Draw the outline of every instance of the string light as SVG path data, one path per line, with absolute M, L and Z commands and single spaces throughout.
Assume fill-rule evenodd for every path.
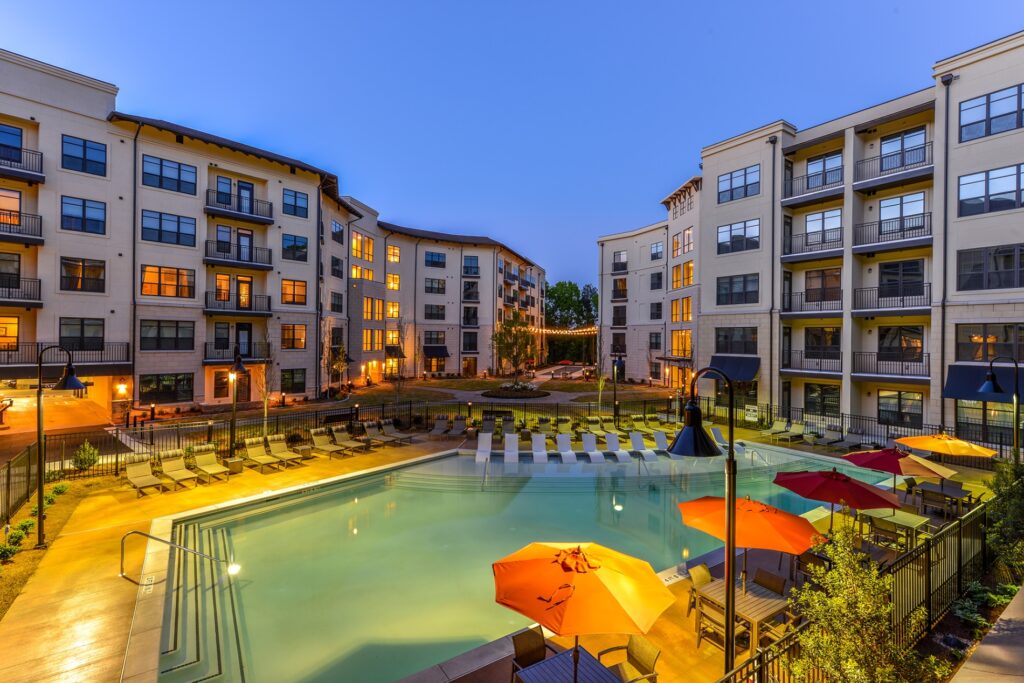
M 531 326 L 529 329 L 530 333 L 541 334 L 548 336 L 593 336 L 598 334 L 598 326 L 578 328 L 542 328 Z

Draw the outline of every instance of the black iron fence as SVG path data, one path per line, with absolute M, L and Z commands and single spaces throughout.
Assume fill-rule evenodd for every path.
M 804 292 L 786 292 L 782 294 L 781 307 L 782 313 L 813 312 L 842 312 L 842 288 L 828 287 L 808 290 Z
M 216 240 L 207 240 L 205 244 L 205 254 L 206 258 L 263 266 L 272 266 L 272 249 L 254 246 L 250 244 Z
M 256 199 L 247 194 L 235 194 L 208 188 L 206 196 L 206 206 L 261 218 L 268 219 L 273 219 L 273 206 L 272 202 Z
M 828 347 L 823 349 L 793 350 L 781 353 L 781 369 L 811 372 L 832 373 L 842 373 L 842 353 L 836 348 Z
M 42 174 L 43 170 L 43 154 L 37 151 L 25 148 L 21 148 L 4 145 L 0 145 L 0 167 L 4 167 L 38 174 Z
M 854 246 L 887 242 L 931 236 L 931 212 L 859 224 L 854 226 Z
M 213 291 L 207 291 L 205 297 L 205 309 L 209 311 L 248 312 L 270 314 L 271 300 L 269 295 L 259 295 L 230 293 Z
M 233 362 L 236 351 L 244 359 L 265 359 L 270 356 L 272 349 L 269 342 L 242 342 L 233 345 L 227 340 L 222 341 L 206 342 L 203 360 Z
M 783 180 L 783 199 L 843 186 L 844 180 L 843 167 L 828 169 L 824 171 Z
M 93 363 L 130 363 L 130 350 L 128 342 L 109 342 L 75 339 L 73 344 L 70 339 L 61 339 L 60 344 L 71 351 L 73 362 L 82 364 Z M 19 342 L 12 344 L 0 345 L 0 366 L 21 365 L 36 365 L 40 350 L 59 342 Z M 44 365 L 65 364 L 66 358 L 55 349 L 44 356 Z
M 855 168 L 855 182 L 863 181 L 907 171 L 917 168 L 928 166 L 933 163 L 932 150 L 932 143 L 928 142 L 922 145 L 911 147 L 895 152 L 880 155 L 858 161 Z
M 37 486 L 37 459 L 35 446 L 31 445 L 0 466 L 0 522 L 6 524 L 17 510 L 31 497 Z
M 839 249 L 843 247 L 842 227 L 837 227 L 803 233 L 783 235 L 783 255 L 792 255 L 817 252 L 834 249 Z
M 879 287 L 859 288 L 854 290 L 853 310 L 896 309 L 918 308 L 929 307 L 931 303 L 931 294 L 930 283 L 900 283 L 892 285 L 883 285 Z
M 41 301 L 41 283 L 40 279 L 12 277 L 0 277 L 0 299 L 23 301 Z
M 32 237 L 42 237 L 41 221 L 41 217 L 38 215 L 23 213 L 18 211 L 0 210 L 0 234 L 7 234 Z
M 854 352 L 852 370 L 853 374 L 865 374 L 904 377 L 930 377 L 930 354 L 917 352 L 913 353 L 897 352 L 893 353 L 879 352 Z

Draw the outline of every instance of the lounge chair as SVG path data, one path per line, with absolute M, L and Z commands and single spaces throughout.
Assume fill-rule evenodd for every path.
M 602 418 L 601 423 L 601 427 L 604 433 L 611 433 L 620 436 L 626 436 L 615 424 L 615 420 L 612 418 Z
M 504 435 L 504 463 L 517 464 L 519 461 L 519 435 L 514 433 Z
M 493 435 L 496 430 L 496 419 L 492 416 L 487 416 L 482 419 L 481 427 L 479 431 L 482 433 L 488 433 Z
M 475 457 L 475 462 L 480 463 L 484 463 L 490 460 L 493 436 L 491 433 L 483 432 L 478 433 L 478 442 Z
M 166 450 L 157 452 L 157 457 L 161 462 L 177 458 L 183 458 L 185 454 L 182 449 L 174 449 L 170 450 Z
M 830 444 L 830 448 L 838 450 L 849 450 L 852 448 L 860 448 L 871 443 L 865 440 L 868 438 L 864 435 L 863 431 L 858 428 L 851 427 L 844 438 L 837 442 Z
M 601 463 L 605 462 L 604 453 L 597 448 L 597 443 L 595 434 L 591 432 L 584 432 L 582 435 L 582 447 L 583 451 L 589 458 L 592 463 Z
M 715 442 L 722 450 L 723 454 L 728 454 L 728 442 L 722 434 L 720 428 L 716 427 L 711 427 L 710 432 Z M 745 446 L 742 444 L 734 441 L 734 454 L 742 457 L 745 453 Z
M 251 437 L 244 440 L 245 461 L 250 465 L 258 467 L 262 474 L 266 466 L 281 468 L 285 463 L 276 457 L 268 455 L 265 450 L 263 437 Z
M 643 436 L 639 431 L 632 431 L 630 434 L 630 439 L 632 450 L 645 460 L 649 461 L 656 460 L 657 456 L 654 450 L 649 449 L 644 441 Z
M 449 437 L 456 437 L 465 436 L 467 431 L 467 418 L 464 416 L 456 416 L 453 421 L 452 426 L 447 435 Z M 386 429 L 385 432 L 393 436 L 399 436 L 388 433 Z
M 413 439 L 412 435 L 402 433 L 398 431 L 393 421 L 389 419 L 382 422 L 382 429 L 384 434 L 395 438 L 403 442 L 412 443 Z M 465 422 L 463 419 L 463 433 L 465 432 Z
M 142 497 L 144 489 L 156 487 L 162 493 L 164 486 L 162 481 L 153 474 L 151 466 L 147 460 L 143 462 L 126 464 L 126 476 L 131 486 L 137 490 L 138 497 Z
M 546 417 L 539 417 L 533 431 L 538 434 L 548 437 L 552 436 L 554 432 L 551 426 L 550 418 Z
M 435 423 L 433 429 L 427 433 L 427 438 L 441 438 L 449 431 L 449 421 L 447 417 L 440 417 L 435 419 Z
M 358 451 L 369 451 L 373 444 L 369 441 L 362 441 L 353 439 L 345 428 L 338 426 L 331 426 L 329 430 L 334 439 L 334 445 L 342 450 L 338 454 L 341 458 L 346 452 L 352 456 Z
M 826 427 L 822 436 L 814 439 L 813 445 L 824 446 L 830 446 L 843 440 L 841 429 L 836 427 L 835 425 L 831 425 Z
M 544 434 L 533 434 L 531 437 L 531 442 L 533 459 L 534 463 L 543 464 L 548 462 L 546 438 Z
M 793 422 L 791 428 L 787 431 L 773 436 L 774 440 L 792 442 L 792 441 L 802 439 L 806 428 L 805 422 Z
M 287 444 L 286 438 L 282 433 L 268 436 L 267 440 L 271 456 L 278 458 L 288 464 L 297 464 L 304 458 L 303 454 L 290 448 Z
M 647 426 L 644 416 L 640 415 L 631 415 L 632 427 L 632 431 L 638 432 L 648 436 L 653 436 L 653 430 Z
M 641 635 L 631 634 L 626 645 L 610 647 L 599 652 L 598 661 L 608 653 L 625 650 L 626 654 L 626 661 L 605 667 L 624 683 L 630 683 L 642 681 L 657 682 L 655 667 L 661 653 L 659 649 Z
M 570 434 L 564 433 L 560 433 L 556 435 L 556 444 L 558 453 L 563 463 L 577 463 L 576 455 L 571 446 L 571 438 Z
M 180 485 L 184 486 L 184 482 L 189 481 L 194 481 L 194 486 L 198 484 L 198 475 L 186 467 L 183 457 L 168 459 L 162 463 L 162 474 L 174 482 L 173 490 Z
M 220 475 L 224 475 L 225 482 L 230 478 L 230 470 L 217 461 L 216 452 L 208 452 L 194 453 L 194 457 L 197 475 L 201 478 L 204 474 L 207 479 L 207 483 L 212 483 L 212 481 Z
M 330 458 L 343 456 L 346 450 L 341 446 L 331 443 L 327 427 L 313 428 L 310 433 L 313 444 L 311 448 L 312 452 L 329 456 Z M 369 447 L 365 444 L 359 444 L 363 447 Z
M 607 450 L 613 454 L 619 463 L 627 463 L 631 461 L 631 457 L 629 451 L 622 449 L 621 446 L 618 435 L 610 432 L 605 434 L 605 441 Z
M 672 459 L 682 459 L 683 456 L 669 452 L 669 446 L 667 434 L 661 431 L 655 431 L 654 437 L 656 448 L 656 450 L 664 452 Z
M 383 434 L 375 423 L 371 422 L 362 423 L 365 434 L 365 438 L 383 445 L 394 444 L 401 445 L 400 439 Z
M 572 427 L 572 423 L 570 419 L 566 417 L 567 418 L 558 418 L 556 425 L 556 430 L 557 434 L 561 434 L 572 435 L 573 433 Z
M 777 434 L 783 433 L 787 431 L 787 420 L 775 420 L 770 428 L 760 432 L 760 436 L 766 436 L 771 437 Z

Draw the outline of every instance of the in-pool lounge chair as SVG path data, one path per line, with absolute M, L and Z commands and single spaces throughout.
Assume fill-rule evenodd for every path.
M 201 478 L 205 476 L 208 484 L 222 474 L 226 482 L 231 474 L 229 469 L 217 461 L 216 453 L 211 451 L 198 453 L 194 452 L 194 457 L 197 475 Z
M 157 488 L 159 492 L 163 491 L 164 484 L 160 479 L 153 474 L 149 460 L 144 462 L 130 463 L 126 465 L 126 476 L 131 486 L 137 490 L 138 497 L 142 497 L 144 489 L 149 488 Z
M 563 463 L 576 463 L 577 459 L 576 454 L 571 445 L 571 436 L 566 433 L 560 433 L 556 435 L 556 441 L 557 451 Z
M 475 462 L 480 463 L 484 463 L 490 460 L 491 454 L 493 434 L 486 432 L 480 432 L 478 435 L 478 442 L 475 457 Z
M 398 438 L 389 436 L 382 433 L 376 424 L 372 422 L 364 422 L 362 424 L 365 434 L 366 439 L 384 445 L 401 445 Z
M 281 434 L 275 434 L 269 436 L 267 440 L 271 456 L 275 457 L 287 464 L 293 464 L 297 465 L 303 459 L 304 455 L 290 448 L 287 444 L 285 435 Z
M 467 419 L 465 416 L 457 415 L 453 420 L 452 426 L 447 435 L 449 437 L 458 437 L 465 436 L 467 431 Z
M 668 435 L 664 432 L 660 431 L 655 431 L 654 438 L 657 452 L 658 450 L 666 454 L 671 460 L 680 460 L 685 457 L 674 453 L 669 451 Z
M 258 467 L 260 472 L 264 472 L 266 466 L 281 468 L 284 464 L 281 460 L 266 453 L 263 437 L 252 437 L 244 439 L 244 450 L 245 454 L 244 459 L 247 463 L 253 466 Z
M 335 447 L 341 449 L 337 454 L 339 457 L 343 457 L 346 452 L 351 455 L 354 455 L 356 451 L 370 451 L 372 444 L 370 441 L 361 441 L 352 438 L 344 427 L 338 426 L 331 426 L 329 430 L 334 439 L 334 443 Z
M 341 446 L 332 444 L 326 427 L 310 429 L 310 433 L 313 444 L 311 448 L 312 452 L 318 453 L 329 456 L 331 458 L 336 456 L 340 458 L 344 455 L 346 449 Z M 368 447 L 364 444 L 360 444 L 361 447 Z
M 412 443 L 413 439 L 412 435 L 399 432 L 393 421 L 389 419 L 382 422 L 382 429 L 383 433 L 406 443 Z M 462 433 L 465 434 L 465 424 L 464 420 L 462 425 L 463 429 Z
M 597 448 L 597 443 L 595 434 L 591 432 L 584 432 L 582 435 L 582 450 L 589 458 L 592 463 L 596 463 L 605 462 L 604 453 Z
M 504 463 L 519 463 L 519 435 L 514 433 L 504 435 Z
M 637 431 L 632 431 L 630 435 L 631 446 L 634 452 L 635 452 L 646 461 L 652 461 L 657 459 L 657 456 L 654 450 L 648 448 L 641 433 Z
M 198 484 L 198 475 L 186 467 L 183 457 L 179 457 L 166 460 L 162 462 L 162 474 L 173 481 L 173 490 L 180 485 L 184 487 L 184 482 L 188 481 L 192 481 L 194 486 Z
M 618 435 L 610 432 L 605 434 L 605 442 L 607 450 L 621 463 L 627 463 L 631 461 L 631 457 L 628 451 L 621 448 L 621 446 Z
M 449 431 L 449 421 L 447 416 L 435 418 L 435 423 L 433 429 L 427 434 L 428 438 L 441 438 Z
M 546 438 L 545 438 L 544 434 L 533 434 L 531 437 L 531 442 L 533 459 L 534 463 L 543 464 L 548 462 Z
M 722 449 L 722 454 L 727 456 L 728 450 L 728 444 L 719 427 L 712 427 L 710 430 L 715 443 Z M 745 455 L 745 445 L 734 441 L 734 455 L 741 456 Z
M 760 432 L 760 436 L 765 436 L 772 437 L 775 435 L 785 433 L 787 430 L 787 421 L 783 419 L 784 420 L 775 420 L 770 428 Z

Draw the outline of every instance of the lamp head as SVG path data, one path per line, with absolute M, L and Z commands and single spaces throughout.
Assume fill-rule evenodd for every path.
M 76 370 L 70 359 L 65 366 L 62 375 L 52 388 L 58 391 L 78 390 L 85 389 L 85 385 L 76 377 Z
M 703 426 L 701 412 L 696 399 L 691 397 L 685 406 L 684 417 L 684 427 L 676 436 L 668 451 L 676 455 L 696 457 L 708 457 L 722 455 L 721 451 L 712 440 Z
M 237 377 L 237 375 L 246 373 L 247 371 L 242 361 L 241 355 L 236 351 L 234 362 L 231 367 L 229 372 L 234 373 Z
M 978 393 L 985 394 L 1000 394 L 1005 392 L 999 383 L 993 370 L 991 368 L 986 374 L 985 381 L 977 391 Z

